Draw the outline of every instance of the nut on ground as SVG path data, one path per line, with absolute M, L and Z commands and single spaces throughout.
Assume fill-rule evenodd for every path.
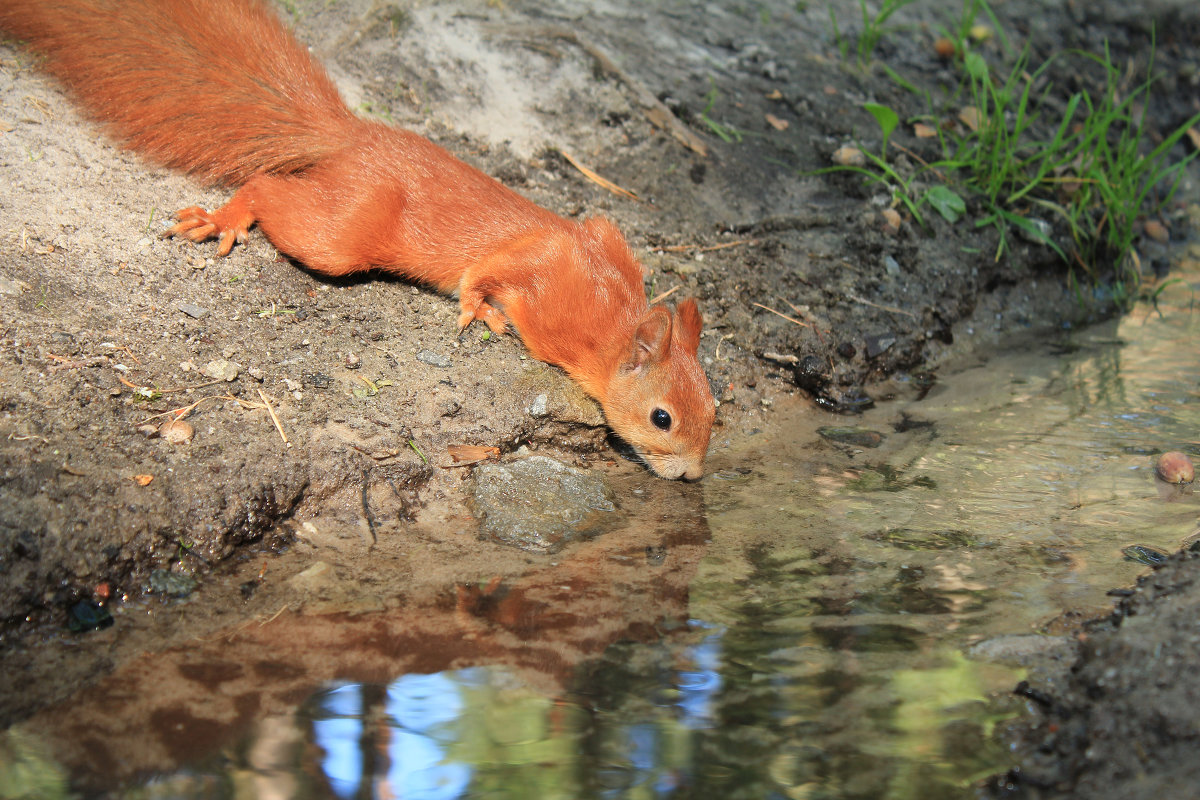
M 1158 458 L 1155 469 L 1157 476 L 1163 481 L 1173 484 L 1191 484 L 1194 480 L 1194 467 L 1189 457 L 1182 452 L 1172 451 L 1163 454 Z

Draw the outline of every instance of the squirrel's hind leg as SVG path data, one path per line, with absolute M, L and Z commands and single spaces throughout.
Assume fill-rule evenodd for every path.
M 252 177 L 219 209 L 209 212 L 199 207 L 189 207 L 176 213 L 177 223 L 164 232 L 163 236 L 181 236 L 195 242 L 219 238 L 218 256 L 227 256 L 234 244 L 246 240 L 250 227 L 257 225 L 271 243 L 281 252 L 312 270 L 331 276 L 339 276 L 377 266 L 378 233 L 368 226 L 354 224 L 355 215 L 365 203 L 337 182 L 334 176 L 311 173 L 302 175 L 274 175 L 261 173 Z

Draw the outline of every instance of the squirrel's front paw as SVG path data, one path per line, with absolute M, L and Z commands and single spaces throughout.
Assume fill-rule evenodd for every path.
M 248 235 L 249 227 L 254 224 L 254 216 L 248 212 L 235 207 L 233 201 L 212 213 L 198 206 L 189 207 L 176 212 L 174 217 L 178 222 L 162 233 L 163 238 L 182 236 L 194 242 L 200 242 L 215 237 L 219 238 L 217 256 L 227 256 L 235 243 L 243 242 Z

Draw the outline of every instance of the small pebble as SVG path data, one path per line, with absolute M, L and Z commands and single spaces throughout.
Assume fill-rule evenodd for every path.
M 421 350 L 416 355 L 416 359 L 421 362 L 429 365 L 441 368 L 449 368 L 452 364 L 451 360 L 447 357 L 429 350 Z
M 1144 223 L 1143 230 L 1147 236 L 1157 242 L 1164 243 L 1169 242 L 1170 238 L 1169 230 L 1164 224 L 1156 220 L 1151 219 Z
M 843 146 L 834 151 L 831 157 L 834 163 L 841 166 L 864 166 L 866 162 L 865 156 L 859 149 L 849 146 Z
M 231 382 L 237 379 L 241 369 L 240 365 L 234 362 L 226 360 L 212 360 L 206 365 L 203 371 L 205 375 L 213 379 Z
M 149 586 L 150 590 L 157 593 L 179 598 L 188 596 L 198 585 L 196 579 L 188 575 L 173 572 L 163 569 L 157 569 L 152 572 L 149 578 Z
M 188 316 L 197 319 L 201 318 L 209 313 L 209 309 L 193 304 L 187 303 L 179 304 L 179 310 Z
M 894 234 L 899 232 L 902 221 L 901 215 L 895 209 L 887 208 L 882 211 L 885 222 L 887 232 Z
M 107 609 L 96 603 L 88 601 L 80 601 L 71 607 L 68 613 L 68 627 L 72 632 L 79 633 L 103 629 L 112 626 L 114 622 L 112 615 Z
M 539 394 L 527 410 L 530 415 L 534 417 L 542 417 L 548 415 L 548 396 L 545 394 Z
M 25 282 L 2 277 L 0 277 L 0 295 L 19 295 L 29 286 Z

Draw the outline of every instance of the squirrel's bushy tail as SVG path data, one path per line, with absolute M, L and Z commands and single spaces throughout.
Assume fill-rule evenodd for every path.
M 341 146 L 360 123 L 346 107 L 328 75 L 285 28 L 272 8 L 260 0 L 1 0 L 0 31 L 25 42 L 46 60 L 45 69 L 58 77 L 89 115 L 106 124 L 110 133 L 128 147 L 161 164 L 186 171 L 209 182 L 240 185 L 256 172 L 290 173 L 304 170 Z

